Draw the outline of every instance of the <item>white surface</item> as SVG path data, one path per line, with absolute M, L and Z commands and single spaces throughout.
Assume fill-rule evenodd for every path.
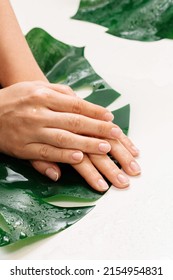
M 104 33 L 105 28 L 92 24 L 70 19 L 70 16 L 75 15 L 80 0 L 38 0 L 13 0 L 11 1 L 24 33 L 28 32 L 33 27 L 40 26 L 61 41 L 78 46 L 86 46 L 85 54 L 94 68 L 111 86 L 123 95 L 110 108 L 115 109 L 130 102 L 131 108 L 131 115 L 130 136 L 141 150 L 141 156 L 138 161 L 142 168 L 142 175 L 137 178 L 131 178 L 131 187 L 127 190 L 121 191 L 113 187 L 105 196 L 96 203 L 96 208 L 75 225 L 60 233 L 25 247 L 15 250 L 6 247 L 0 249 L 0 259 L 7 259 L 173 259 L 173 175 L 172 169 L 173 165 L 173 151 L 172 147 L 173 139 L 172 125 L 173 115 L 173 84 L 172 80 L 173 66 L 173 40 L 163 40 L 158 42 L 146 43 L 124 40 Z

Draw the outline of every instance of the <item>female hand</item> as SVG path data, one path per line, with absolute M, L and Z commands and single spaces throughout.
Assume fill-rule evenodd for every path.
M 112 119 L 112 114 L 106 109 L 96 105 L 92 104 L 72 95 L 62 94 L 67 92 L 67 87 L 62 85 L 56 85 L 45 82 L 38 82 L 24 82 L 15 84 L 1 90 L 0 99 L 0 151 L 9 155 L 25 159 L 42 160 L 53 162 L 63 162 L 73 164 L 80 162 L 83 157 L 83 153 L 105 154 L 110 151 L 111 147 L 108 141 L 99 138 L 115 139 L 119 137 L 121 131 L 117 126 L 112 123 L 107 121 Z
M 135 159 L 139 152 L 137 150 L 132 144 L 129 138 L 122 133 L 122 136 L 117 140 L 108 140 L 111 145 L 111 149 L 110 154 L 113 158 L 112 160 L 108 155 L 97 155 L 93 154 L 85 155 L 81 163 L 73 165 L 74 169 L 86 180 L 91 187 L 98 191 L 106 191 L 109 187 L 105 180 L 104 180 L 103 176 L 117 188 L 124 188 L 128 187 L 130 183 L 128 178 L 126 174 L 133 176 L 140 175 L 141 171 L 139 166 Z M 114 163 L 113 159 L 118 161 L 118 162 L 122 167 L 123 171 Z
M 141 171 L 139 166 L 135 159 L 135 157 L 139 155 L 139 151 L 133 144 L 129 138 L 122 132 L 117 140 L 108 140 L 111 146 L 111 150 L 110 152 L 111 156 L 119 162 L 122 167 L 123 171 L 120 169 L 108 155 L 85 154 L 83 160 L 79 163 L 72 165 L 75 170 L 86 180 L 91 187 L 98 191 L 106 191 L 109 187 L 102 175 L 108 180 L 116 187 L 120 188 L 124 188 L 129 186 L 129 180 L 125 173 L 129 175 L 134 176 L 139 175 Z M 49 175 L 50 178 L 56 181 L 61 176 L 61 172 L 58 166 L 54 163 L 50 163 L 42 161 L 33 161 L 32 163 L 35 169 L 41 173 L 45 175 Z
M 0 151 L 16 157 L 27 159 L 33 159 L 32 164 L 38 171 L 56 181 L 60 175 L 60 170 L 55 162 L 64 162 L 72 164 L 94 189 L 103 190 L 97 183 L 98 179 L 102 177 L 99 171 L 103 174 L 114 184 L 118 186 L 124 186 L 118 183 L 118 173 L 121 172 L 105 154 L 111 150 L 111 153 L 119 159 L 127 173 L 132 175 L 137 174 L 129 168 L 129 163 L 135 153 L 131 151 L 131 145 L 127 148 L 121 137 L 121 130 L 116 126 L 111 123 L 105 123 L 112 120 L 112 115 L 104 108 L 85 102 L 78 98 L 74 98 L 72 91 L 66 86 L 49 84 L 46 78 L 37 64 L 32 54 L 22 33 L 9 1 L 0 1 L 0 34 L 1 38 L 0 51 L 0 60 L 2 65 L 0 73 L 0 82 L 5 88 L 0 91 Z M 41 80 L 46 82 L 25 82 L 16 84 L 14 83 L 25 81 L 34 81 L 37 79 Z M 110 143 L 104 139 L 118 139 Z M 86 154 L 82 162 L 83 152 L 88 153 L 89 157 Z M 90 176 L 86 176 L 88 169 Z M 113 168 L 117 171 L 112 172 Z

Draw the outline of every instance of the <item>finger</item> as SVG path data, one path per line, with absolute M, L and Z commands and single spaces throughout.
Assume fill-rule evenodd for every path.
M 59 168 L 57 164 L 50 162 L 34 160 L 32 161 L 31 162 L 32 166 L 40 173 L 43 175 L 44 175 L 50 178 L 51 180 L 56 181 L 60 178 L 61 174 L 60 168 Z
M 86 153 L 105 154 L 109 152 L 111 150 L 111 146 L 110 145 L 107 141 L 89 137 L 87 137 L 75 134 L 65 130 L 58 129 L 44 128 L 45 129 L 40 130 L 37 136 L 37 140 L 39 143 L 43 142 L 50 145 L 60 148 L 74 149 L 79 150 Z
M 123 169 L 126 173 L 133 176 L 138 175 L 141 173 L 141 169 L 137 162 L 135 160 L 131 153 L 117 140 L 109 140 L 109 142 L 111 145 L 111 150 L 110 154 L 119 162 Z
M 111 122 L 108 122 L 94 119 L 84 116 L 76 114 L 69 113 L 65 113 L 53 112 L 49 111 L 43 116 L 44 120 L 45 126 L 51 128 L 53 127 L 56 128 L 67 130 L 77 134 L 91 136 L 100 138 L 117 139 L 119 138 L 122 133 L 122 130 L 116 125 Z
M 36 92 L 40 97 L 44 98 L 44 102 L 47 107 L 52 110 L 57 112 L 68 112 L 87 116 L 91 118 L 103 120 L 108 121 L 112 121 L 114 117 L 112 113 L 110 112 L 105 108 L 101 106 L 93 104 L 80 98 L 76 96 L 69 95 L 57 93 L 57 92 L 58 91 L 50 89 L 47 85 L 47 87 L 41 87 L 36 90 Z
M 20 158 L 26 159 L 37 160 L 55 162 L 61 162 L 66 163 L 73 164 L 81 162 L 83 158 L 83 154 L 82 152 L 77 150 L 63 149 L 58 148 L 45 144 L 35 143 L 30 144 L 26 145 L 23 151 L 20 151 Z
M 115 186 L 119 188 L 124 188 L 129 186 L 129 180 L 128 178 L 116 165 L 107 155 L 89 155 L 89 157 L 94 166 L 98 169 L 100 173 L 101 173 Z
M 139 150 L 127 136 L 122 132 L 122 133 L 118 139 L 131 154 L 135 157 L 139 155 Z
M 109 187 L 108 185 L 96 168 L 94 166 L 90 160 L 87 155 L 84 155 L 84 157 L 81 163 L 73 165 L 72 165 L 75 170 L 83 177 L 92 188 L 98 191 L 102 192 L 106 191 Z

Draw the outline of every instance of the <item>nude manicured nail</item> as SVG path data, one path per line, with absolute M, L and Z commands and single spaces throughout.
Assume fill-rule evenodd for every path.
M 72 154 L 72 158 L 77 161 L 81 161 L 83 158 L 83 153 L 79 151 L 80 152 L 75 152 Z
M 122 130 L 118 127 L 114 127 L 116 128 L 112 128 L 111 131 L 111 136 L 116 137 L 114 138 L 118 138 L 122 133 Z
M 118 174 L 117 178 L 119 182 L 125 186 L 128 186 L 129 184 L 129 179 L 125 176 L 122 174 Z
M 99 179 L 98 181 L 98 185 L 100 189 L 101 187 L 101 191 L 106 191 L 109 187 L 107 183 L 105 183 L 107 182 L 102 179 Z
M 108 112 L 104 115 L 104 120 L 107 121 L 113 121 L 114 117 L 114 115 L 112 113 Z
M 133 161 L 130 163 L 130 166 L 131 170 L 137 174 L 140 174 L 141 173 L 141 169 L 137 162 Z
M 51 180 L 56 181 L 58 180 L 59 176 L 59 174 L 54 170 L 56 169 L 51 168 L 47 168 L 45 172 L 46 176 L 50 178 Z
M 110 144 L 106 143 L 100 143 L 99 146 L 99 151 L 106 153 L 108 153 L 111 149 L 111 148 Z

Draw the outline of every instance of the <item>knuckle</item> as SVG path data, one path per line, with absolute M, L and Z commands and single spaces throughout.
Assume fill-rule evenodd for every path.
M 81 128 L 81 120 L 80 116 L 77 115 L 72 117 L 69 119 L 69 127 L 71 127 L 72 131 L 77 134 L 78 133 L 80 132 Z
M 39 100 L 40 102 L 40 97 L 41 97 L 37 89 L 33 88 L 34 89 L 30 90 L 29 96 L 28 97 L 30 102 L 31 100 L 31 103 L 37 104 L 38 102 Z
M 105 136 L 106 129 L 105 128 L 105 123 L 100 122 L 98 125 L 98 130 L 99 136 L 102 136 L 100 137 Z
M 67 139 L 66 135 L 63 133 L 58 133 L 56 136 L 55 140 L 57 145 L 60 147 L 64 147 L 66 145 Z
M 103 110 L 105 110 L 105 109 L 98 105 L 94 104 L 90 105 L 91 109 L 90 107 L 90 112 L 91 112 L 94 119 L 100 119 L 100 116 L 103 115 Z
M 65 151 L 63 149 L 59 149 L 58 154 L 58 162 L 67 162 L 65 154 Z
M 59 149 L 58 151 L 58 155 L 57 162 L 67 163 L 71 163 L 72 159 L 71 161 L 71 155 L 70 151 L 69 151 L 65 149 Z
M 31 97 L 32 98 L 34 102 L 39 102 L 41 100 L 47 100 L 50 96 L 50 94 L 48 90 L 45 90 L 47 89 L 43 86 L 39 86 L 38 88 L 34 88 L 32 92 Z
M 90 151 L 89 152 L 94 150 L 94 147 L 97 145 L 93 145 L 96 143 L 91 139 L 89 142 L 88 140 L 88 138 L 84 143 L 84 147 L 86 151 Z
M 72 106 L 72 113 L 79 114 L 81 114 L 82 110 L 82 104 L 81 99 L 77 98 L 74 98 L 74 100 Z
M 64 85 L 64 89 L 68 92 L 71 93 L 72 91 L 71 87 L 67 85 Z
M 48 146 L 44 145 L 42 145 L 40 149 L 39 153 L 42 159 L 46 159 L 45 160 L 49 158 L 49 150 Z
M 36 96 L 41 96 L 39 95 L 44 96 L 45 96 L 45 92 L 46 92 L 45 88 L 41 86 L 39 86 L 35 91 Z

